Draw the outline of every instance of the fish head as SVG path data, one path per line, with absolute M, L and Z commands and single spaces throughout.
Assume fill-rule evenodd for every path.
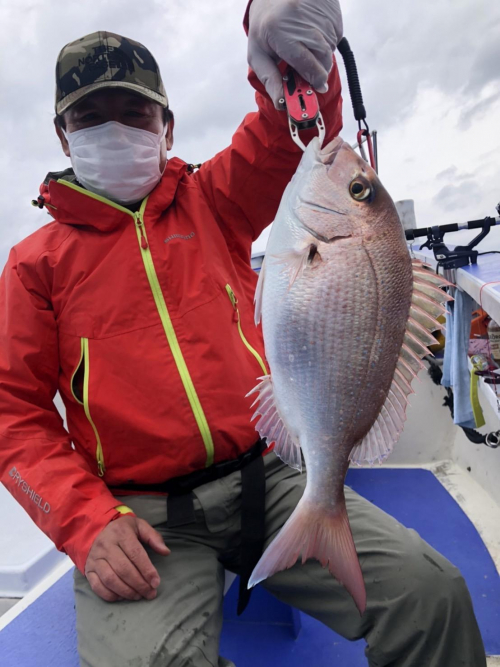
M 338 137 L 322 149 L 316 141 L 310 143 L 303 158 L 302 187 L 297 192 L 294 208 L 300 224 L 319 241 L 330 243 L 348 238 L 367 243 L 391 231 L 402 237 L 403 229 L 395 205 L 372 167 L 356 154 L 349 144 Z

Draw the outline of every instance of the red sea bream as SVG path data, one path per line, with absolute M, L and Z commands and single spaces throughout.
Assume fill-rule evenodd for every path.
M 428 353 L 426 346 L 435 342 L 430 332 L 443 327 L 435 319 L 446 310 L 442 303 L 451 298 L 440 288 L 447 282 L 410 257 L 396 207 L 374 171 L 340 137 L 321 150 L 317 138 L 310 142 L 294 177 L 286 189 L 270 235 L 256 293 L 256 322 L 262 321 L 266 352 L 271 371 L 256 388 L 257 431 L 270 443 L 275 442 L 275 453 L 291 466 L 302 469 L 302 453 L 307 467 L 307 487 L 296 509 L 262 557 L 251 576 L 249 586 L 295 564 L 301 553 L 302 561 L 315 557 L 348 589 L 362 614 L 366 605 L 365 588 L 345 507 L 344 480 L 350 460 L 358 464 L 385 460 L 403 429 L 411 381 L 422 367 L 421 358 Z

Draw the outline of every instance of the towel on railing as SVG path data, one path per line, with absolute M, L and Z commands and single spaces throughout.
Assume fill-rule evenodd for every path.
M 474 305 L 473 299 L 465 292 L 457 288 L 455 292 L 455 301 L 447 304 L 448 312 L 446 319 L 446 341 L 443 366 L 443 374 L 441 382 L 443 386 L 452 388 L 454 397 L 454 423 L 460 426 L 471 428 L 476 427 L 473 411 L 470 399 L 470 373 L 468 367 L 468 352 L 472 313 Z

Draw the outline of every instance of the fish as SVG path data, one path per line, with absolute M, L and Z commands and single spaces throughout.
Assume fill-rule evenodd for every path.
M 261 322 L 270 375 L 262 376 L 249 396 L 255 395 L 253 419 L 258 433 L 285 463 L 302 471 L 302 456 L 307 470 L 307 485 L 295 510 L 259 560 L 248 582 L 249 588 L 279 571 L 292 567 L 302 554 L 302 563 L 314 557 L 348 590 L 361 615 L 366 610 L 366 590 L 345 506 L 344 479 L 350 464 L 381 463 L 389 456 L 403 429 L 412 381 L 423 367 L 422 358 L 430 353 L 426 347 L 436 342 L 431 332 L 444 328 L 437 318 L 446 312 L 446 302 L 452 299 L 442 288 L 450 284 L 421 262 L 411 258 L 396 207 L 374 170 L 340 137 L 322 148 L 317 137 L 308 144 L 295 174 L 284 193 L 270 233 L 255 295 L 255 323 Z

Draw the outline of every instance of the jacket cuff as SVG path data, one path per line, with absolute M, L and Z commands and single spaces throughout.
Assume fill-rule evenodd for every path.
M 115 508 L 117 513 L 115 514 L 117 515 L 112 518 L 112 522 L 113 521 L 123 516 L 128 515 L 136 516 L 136 515 L 132 509 L 124 505 L 120 505 Z
M 117 511 L 116 499 L 110 495 L 109 499 L 100 497 L 96 502 L 86 507 L 86 511 L 73 520 L 72 533 L 74 536 L 63 545 L 63 550 L 67 553 L 81 573 L 85 575 L 85 566 L 88 555 L 95 540 L 102 530 L 112 521 L 117 518 L 123 515 Z

